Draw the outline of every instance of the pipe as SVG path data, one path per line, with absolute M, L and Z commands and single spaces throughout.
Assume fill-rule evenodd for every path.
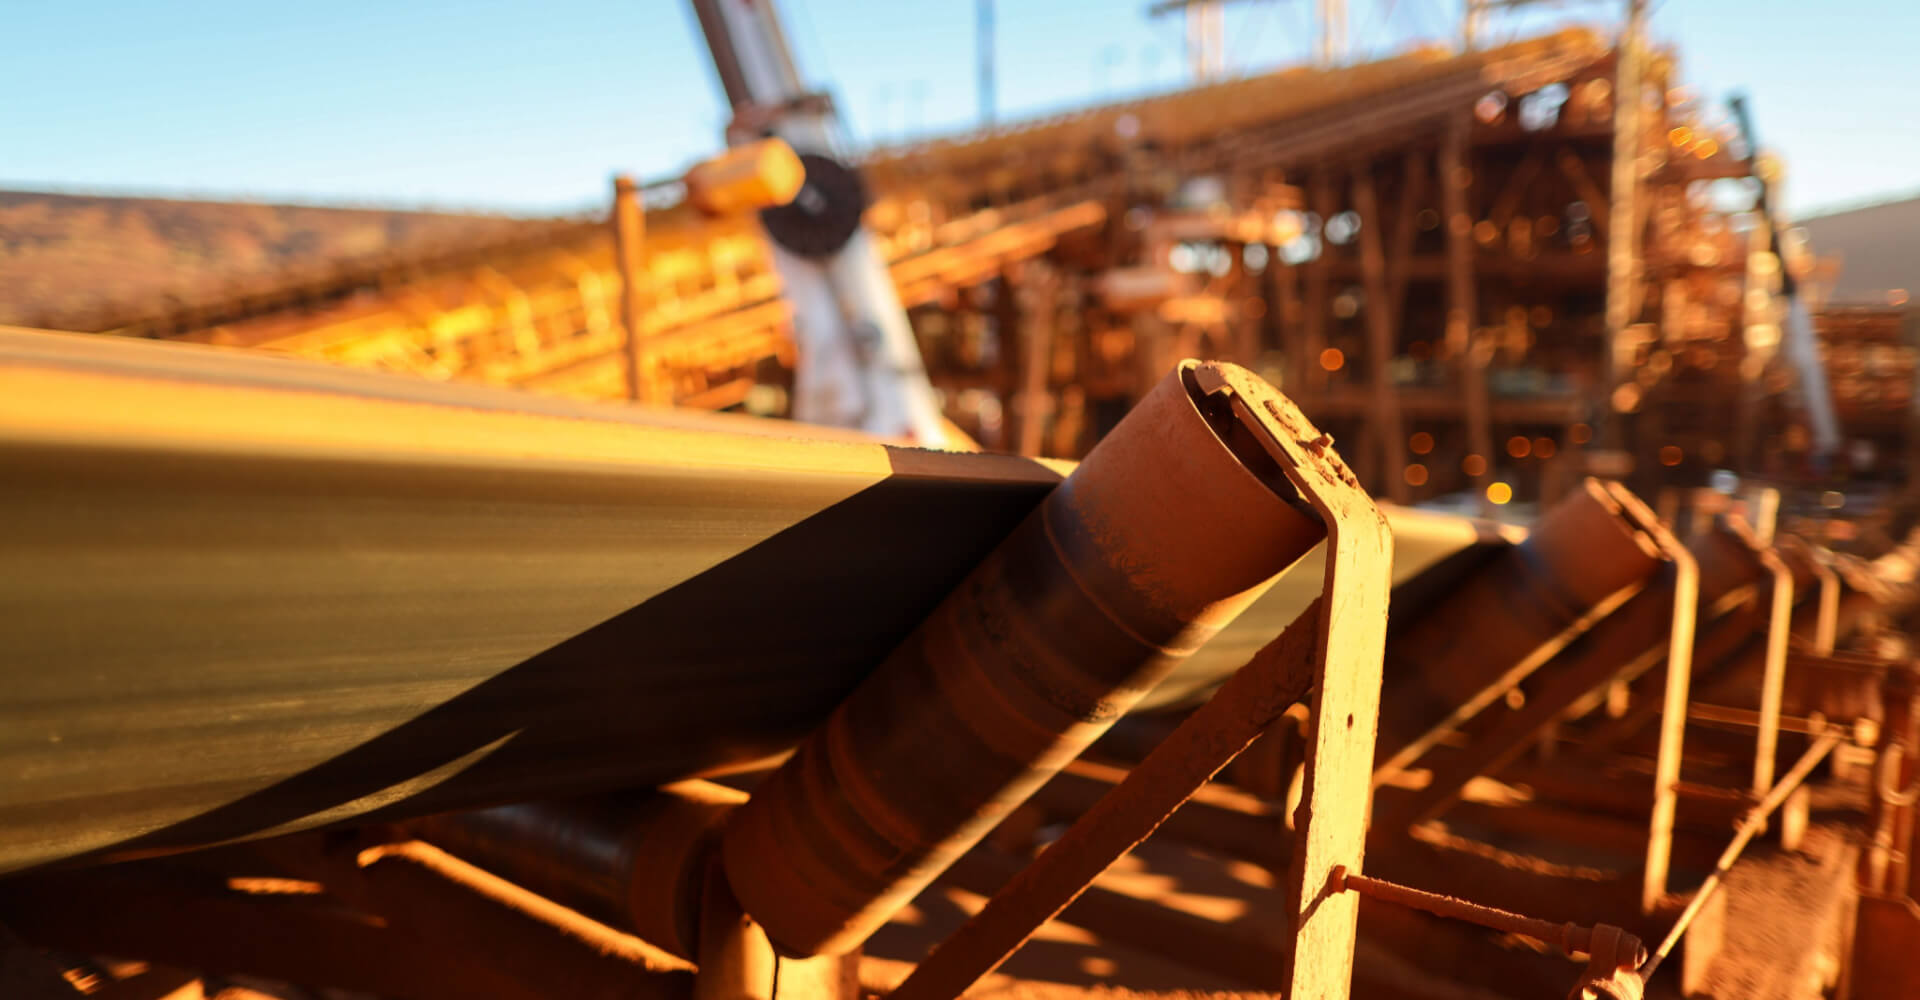
M 1162 381 L 1010 537 L 998 547 L 734 815 L 723 842 L 727 873 L 737 896 L 777 946 L 792 954 L 844 953 L 860 943 L 1130 707 L 1176 663 L 1222 628 L 1326 534 L 1246 426 L 1202 391 L 1198 379 L 1216 367 L 1188 361 Z
M 1352 891 L 1389 903 L 1426 912 L 1443 918 L 1459 920 L 1558 946 L 1569 957 L 1592 953 L 1595 929 L 1570 922 L 1558 922 L 1528 917 L 1517 913 L 1342 870 L 1333 879 L 1333 888 L 1338 891 Z M 1629 966 L 1637 966 L 1646 961 L 1646 949 L 1633 935 L 1624 935 L 1622 941 Z

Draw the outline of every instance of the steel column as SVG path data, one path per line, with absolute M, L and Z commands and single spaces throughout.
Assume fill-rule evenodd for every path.
M 1699 571 L 1691 554 L 1663 530 L 1663 548 L 1674 567 L 1674 601 L 1667 656 L 1667 670 L 1647 848 L 1642 877 L 1641 907 L 1643 913 L 1652 913 L 1665 897 L 1672 850 L 1672 834 L 1677 802 L 1675 786 L 1679 782 L 1699 596 Z

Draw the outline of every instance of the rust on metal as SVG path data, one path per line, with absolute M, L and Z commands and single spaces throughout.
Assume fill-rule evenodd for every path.
M 364 847 L 306 837 L 262 843 L 260 853 L 291 871 L 324 884 L 331 895 L 445 947 L 478 951 L 505 976 L 532 992 L 565 981 L 574 997 L 685 997 L 688 965 L 652 947 L 418 840 L 380 843 Z
M 692 990 L 694 1000 L 775 1000 L 775 996 L 821 1000 L 848 997 L 859 955 L 827 956 L 809 960 L 780 959 L 755 921 L 741 910 L 728 885 L 718 857 L 718 836 L 726 817 L 747 798 L 744 792 L 706 782 L 687 780 L 647 792 L 553 803 L 523 804 L 408 822 L 407 829 L 459 857 L 459 862 L 426 848 L 422 860 L 450 878 L 491 896 L 500 894 L 486 879 L 473 876 L 462 862 L 478 862 L 489 875 L 505 876 L 517 890 L 501 900 L 535 915 L 572 910 L 593 919 L 562 924 L 593 928 L 596 922 L 637 934 L 640 939 L 698 967 Z M 362 854 L 396 851 L 419 854 L 424 845 L 400 845 Z M 617 946 L 628 940 L 622 934 L 608 938 Z
M 1394 539 L 1383 516 L 1325 440 L 1289 404 L 1239 368 L 1223 365 L 1214 370 L 1232 390 L 1232 404 L 1246 426 L 1270 427 L 1273 420 L 1283 433 L 1261 435 L 1261 442 L 1321 516 L 1328 542 L 1314 664 L 1301 803 L 1295 815 L 1296 840 L 1285 886 L 1293 940 L 1286 974 L 1288 994 L 1296 997 L 1343 996 L 1350 989 L 1358 910 L 1328 888 L 1335 869 L 1359 870 L 1364 856 L 1367 795 L 1376 750 Z M 1265 411 L 1256 418 L 1250 407 L 1257 401 Z
M 1653 537 L 1673 567 L 1673 601 L 1666 660 L 1667 668 L 1646 853 L 1642 871 L 1641 912 L 1649 914 L 1664 897 L 1671 860 L 1672 834 L 1677 804 L 1674 788 L 1679 779 L 1700 596 L 1700 571 L 1692 553 L 1663 528 Z
M 933 1000 L 956 996 L 1009 958 L 1040 926 L 1066 909 L 1114 862 L 1148 837 L 1198 789 L 1307 691 L 1310 684 L 1320 602 L 1316 602 L 1226 684 L 1032 862 L 1012 878 L 960 930 L 942 942 L 892 995 L 892 1000 Z
M 699 907 L 698 956 L 699 973 L 695 980 L 694 1000 L 772 1000 L 776 989 L 779 958 L 755 922 L 741 910 L 726 883 L 725 874 L 716 863 L 705 870 Z
M 1215 971 L 1252 986 L 1279 988 L 1289 944 L 1262 933 L 1236 933 L 1217 921 L 1096 883 L 1084 889 L 1055 919 L 1093 933 L 1112 945 L 1159 955 L 1192 967 Z M 983 847 L 970 852 L 941 879 L 991 899 L 1010 885 L 1030 860 Z
M 1024 456 L 945 455 L 634 407 L 483 393 L 477 381 L 581 397 L 777 412 L 797 367 L 791 304 L 745 210 L 788 199 L 802 178 L 793 150 L 769 140 L 693 169 L 682 206 L 619 178 L 611 222 L 546 227 L 481 247 L 386 255 L 321 278 L 201 300 L 125 328 L 468 382 L 432 386 L 239 354 L 0 331 L 0 519 L 24 542 L 0 547 L 7 662 L 0 666 L 0 916 L 63 948 L 408 997 L 602 995 L 798 1000 L 859 960 L 859 940 L 1019 802 L 1020 813 L 945 871 L 946 886 L 992 898 L 901 987 L 901 1000 L 958 994 L 1050 917 L 1089 931 L 1100 962 L 1171 958 L 1304 1000 L 1343 997 L 1355 963 L 1355 910 L 1384 911 L 1358 962 L 1456 978 L 1387 995 L 1560 993 L 1469 966 L 1505 941 L 1362 895 L 1547 937 L 1591 957 L 1574 997 L 1635 998 L 1678 938 L 1695 959 L 1779 916 L 1739 914 L 1741 851 L 1766 823 L 1842 842 L 1862 801 L 1871 812 L 1856 892 L 1822 868 L 1836 911 L 1860 899 L 1859 991 L 1920 996 L 1914 843 L 1920 764 L 1911 661 L 1920 533 L 1868 573 L 1901 517 L 1878 518 L 1902 450 L 1887 446 L 1920 359 L 1890 308 L 1819 332 L 1861 447 L 1817 483 L 1764 339 L 1733 335 L 1831 274 L 1686 198 L 1690 185 L 1772 172 L 1733 161 L 1662 59 L 1642 60 L 1640 0 L 1621 41 L 1580 32 L 1458 57 L 1420 51 L 1384 63 L 1239 81 L 871 155 L 873 248 L 928 341 L 951 417 L 1026 455 L 1083 453 L 1129 405 L 1156 393 L 1079 471 Z M 1381 529 L 1465 518 L 1375 510 L 1322 433 L 1236 368 L 1167 363 L 1202 344 L 1276 364 L 1384 493 L 1551 510 L 1529 541 L 1488 554 Z M 1249 886 L 1280 882 L 1284 914 L 1221 907 L 1091 880 L 1156 829 Z M 1748 478 L 1743 494 L 1692 487 L 1687 551 L 1618 484 L 1590 482 L 1556 509 L 1571 474 L 1628 475 L 1673 499 L 1719 464 Z M 1113 762 L 1072 760 L 1121 712 L 1185 707 Z M 832 107 L 814 95 L 742 108 L 729 138 Z M 665 783 L 771 767 L 806 742 L 756 795 Z M 334 834 L 160 860 L 153 856 L 318 827 Z M 1586 912 L 1628 914 L 1638 935 L 1680 912 L 1658 952 Z M 1703 875 L 1738 816 L 1734 841 L 1684 910 L 1669 869 Z M 1264 766 L 1202 785 L 1263 730 Z M 1603 257 L 1611 286 L 1600 331 L 1588 319 Z M 1798 530 L 1862 553 L 1837 559 L 1789 537 Z M 1385 593 L 1408 586 L 1388 643 Z M 1797 384 L 1817 396 L 1830 379 L 1808 363 Z M 1369 839 L 1367 780 L 1386 779 Z M 1062 829 L 1031 868 L 1016 851 Z M 728 18 L 771 5 L 725 0 Z
M 0 520 L 36 544 L 0 547 L 0 599 L 11 627 L 0 729 L 47 736 L 0 747 L 0 795 L 17 821 L 0 825 L 0 871 L 74 859 L 143 856 L 351 820 L 378 809 L 384 819 L 637 788 L 740 769 L 789 749 L 813 729 L 1073 468 L 1021 457 L 898 449 L 849 432 L 740 417 L 590 403 L 245 354 L 201 345 L 0 331 Z M 1314 553 L 1140 702 L 1162 706 L 1217 685 L 1319 593 Z M 1468 519 L 1394 509 L 1402 580 L 1479 542 Z
M 1067 908 L 1101 873 L 1145 838 L 1312 687 L 1315 692 L 1313 717 L 1340 721 L 1311 727 L 1303 804 L 1288 878 L 1294 946 L 1285 955 L 1283 980 L 1296 996 L 1344 995 L 1351 979 L 1355 909 L 1327 887 L 1332 872 L 1360 863 L 1391 554 L 1391 537 L 1383 518 L 1321 435 L 1285 399 L 1243 371 L 1227 366 L 1197 366 L 1189 386 L 1223 440 L 1258 445 L 1320 514 L 1331 542 L 1322 596 L 1032 862 L 1001 889 L 961 930 L 940 945 L 892 995 L 900 1000 L 954 997 L 1006 959 L 1044 923 Z
M 406 824 L 411 833 L 461 859 L 474 864 L 532 892 L 613 927 L 624 930 L 683 959 L 696 960 L 702 894 L 706 892 L 707 864 L 726 816 L 747 799 L 744 792 L 702 781 L 685 781 L 644 792 L 549 803 L 527 803 L 425 818 Z
M 463 947 L 447 947 L 410 929 L 401 929 L 320 896 L 283 898 L 266 905 L 245 893 L 226 891 L 200 874 L 173 869 L 163 860 L 17 877 L 0 887 L 0 919 L 34 944 L 80 954 L 122 955 L 217 975 L 242 974 L 379 995 L 437 1000 L 468 1000 L 480 996 L 512 1000 L 539 1000 L 548 995 L 504 974 L 492 957 Z M 681 975 L 676 995 L 685 997 L 692 976 Z M 81 996 L 69 987 L 67 998 Z
M 1920 962 L 1913 957 L 1920 952 L 1920 904 L 1905 894 L 1863 893 L 1859 900 L 1848 976 L 1854 985 L 1852 997 L 1859 998 L 1920 996 Z
M 1909 877 L 1914 831 L 1915 801 L 1905 793 L 1920 783 L 1920 714 L 1914 669 L 1904 666 L 1887 671 L 1881 680 L 1881 697 L 1884 713 L 1872 772 L 1873 794 L 1869 796 L 1868 843 L 1861 856 L 1858 882 L 1865 891 L 1898 896 L 1910 892 Z
M 1334 881 L 1338 889 L 1357 893 L 1387 902 L 1529 938 L 1557 946 L 1569 957 L 1594 954 L 1596 936 L 1606 937 L 1600 927 L 1586 927 L 1570 922 L 1556 923 L 1376 878 L 1340 871 Z M 1636 937 L 1624 934 L 1617 946 L 1619 968 L 1636 968 L 1647 960 L 1646 948 Z
M 1759 568 L 1749 550 L 1721 531 L 1697 535 L 1683 547 L 1655 517 L 1635 521 L 1653 541 L 1668 566 L 1663 574 L 1615 612 L 1596 624 L 1584 641 L 1562 652 L 1540 669 L 1541 680 L 1528 691 L 1525 704 L 1477 733 L 1469 744 L 1434 762 L 1427 786 L 1414 793 L 1388 797 L 1376 804 L 1375 831 L 1388 835 L 1436 817 L 1455 802 L 1469 781 L 1478 776 L 1492 774 L 1515 759 L 1545 729 L 1576 703 L 1609 683 L 1625 684 L 1662 665 L 1669 655 L 1676 606 L 1688 599 L 1678 593 L 1683 575 L 1697 578 L 1696 616 L 1709 622 L 1728 612 L 1721 599 L 1753 583 Z M 1623 513 L 1637 517 L 1643 505 L 1622 503 Z M 1609 483 L 1605 487 L 1617 496 L 1629 496 L 1623 487 Z M 1680 566 L 1683 559 L 1695 568 L 1689 571 Z
M 1761 593 L 1766 572 L 1753 549 L 1723 520 L 1700 526 L 1686 538 L 1686 549 L 1695 559 L 1699 597 L 1693 616 L 1698 643 L 1689 658 L 1689 663 L 1716 663 L 1742 646 L 1753 631 L 1752 607 Z M 1586 734 L 1579 752 L 1583 758 L 1596 761 L 1614 752 L 1656 720 L 1662 722 L 1663 699 L 1655 699 L 1632 705 L 1625 715 L 1607 721 Z M 1667 665 L 1664 656 L 1655 656 L 1636 665 L 1652 674 L 1651 684 L 1665 683 Z M 1670 643 L 1669 612 L 1663 612 L 1660 631 Z
M 1569 1000 L 1643 1000 L 1646 979 L 1630 963 L 1644 956 L 1645 950 L 1638 940 L 1615 926 L 1601 925 L 1595 927 L 1590 942 L 1590 961 L 1580 980 L 1568 994 Z
M 1274 461 L 1232 416 L 1206 412 L 1194 378 L 1222 367 L 1185 362 L 1115 428 L 1055 491 L 901 644 L 730 820 L 723 843 L 728 875 L 741 902 L 782 950 L 795 955 L 844 952 L 857 945 L 1121 715 L 1179 661 L 1222 627 L 1327 533 Z
M 1620 496 L 1591 479 L 1541 518 L 1524 540 L 1409 623 L 1398 626 L 1388 646 L 1387 673 L 1391 695 L 1382 702 L 1381 757 L 1375 784 L 1412 763 L 1449 733 L 1494 702 L 1643 587 L 1659 564 L 1659 549 L 1641 525 L 1652 517 L 1629 517 Z M 1501 621 L 1499 629 L 1461 629 L 1461 621 Z
M 1688 902 L 1655 952 L 1639 969 L 1642 980 L 1649 980 L 1724 882 L 1725 875 L 1739 859 L 1746 846 L 1765 827 L 1768 817 L 1796 791 L 1812 771 L 1845 737 L 1845 729 L 1833 726 L 1815 740 L 1789 770 L 1744 817 L 1735 834 L 1716 862 L 1714 869 Z

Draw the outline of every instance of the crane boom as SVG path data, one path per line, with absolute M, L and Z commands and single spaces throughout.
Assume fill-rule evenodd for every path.
M 802 422 L 857 428 L 938 448 L 947 442 L 947 432 L 900 300 L 861 216 L 866 204 L 864 186 L 836 140 L 841 131 L 831 101 L 806 89 L 771 0 L 691 0 L 734 116 L 726 137 L 732 146 L 776 135 L 794 147 L 806 169 L 806 182 L 791 204 L 761 212 L 773 263 L 791 308 L 798 351 L 792 416 Z

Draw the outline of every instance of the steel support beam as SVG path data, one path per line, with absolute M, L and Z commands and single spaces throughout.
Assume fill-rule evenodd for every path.
M 1245 372 L 1221 365 L 1194 369 L 1192 386 L 1210 399 L 1223 442 L 1242 440 L 1264 452 L 1318 514 L 1330 544 L 1323 595 L 1037 859 L 996 894 L 982 911 L 932 953 L 894 995 L 902 1000 L 956 996 L 1014 952 L 1042 924 L 1068 907 L 1108 867 L 1147 836 L 1310 688 L 1313 692 L 1303 799 L 1287 882 L 1293 944 L 1283 963 L 1290 996 L 1346 997 L 1352 977 L 1357 902 L 1340 896 L 1340 874 L 1360 868 L 1385 631 L 1392 539 L 1387 523 L 1322 436 L 1285 400 Z

